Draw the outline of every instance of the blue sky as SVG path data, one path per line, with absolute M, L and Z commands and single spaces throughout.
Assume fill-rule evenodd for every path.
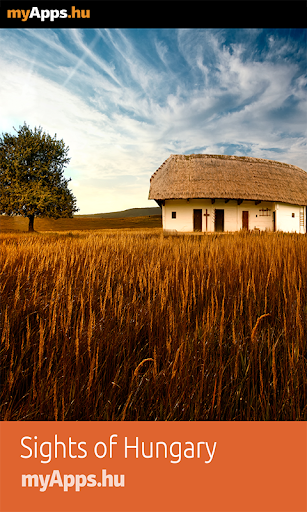
M 210 153 L 215 154 L 245 155 L 291 163 L 306 170 L 306 133 L 307 129 L 306 94 L 306 31 L 295 29 L 274 30 L 246 29 L 0 29 L 0 132 L 11 132 L 25 121 L 32 128 L 40 126 L 51 135 L 55 134 L 69 146 L 71 161 L 65 172 L 65 177 L 71 177 L 70 187 L 77 199 L 80 214 L 115 211 L 136 207 L 156 206 L 155 201 L 148 201 L 149 181 L 152 174 L 170 154 Z

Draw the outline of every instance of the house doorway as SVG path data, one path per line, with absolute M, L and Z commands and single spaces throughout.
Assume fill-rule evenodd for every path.
M 276 211 L 274 211 L 272 212 L 273 222 L 273 232 L 276 232 Z
M 215 209 L 215 232 L 223 232 L 224 230 L 224 210 L 222 209 Z
M 202 209 L 194 209 L 193 212 L 193 230 L 196 231 L 202 231 Z
M 247 211 L 242 211 L 242 228 L 248 230 L 249 228 L 249 212 Z

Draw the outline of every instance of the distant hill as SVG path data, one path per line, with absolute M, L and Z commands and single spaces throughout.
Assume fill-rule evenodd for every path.
M 35 218 L 34 230 L 39 231 L 61 231 L 113 229 L 129 229 L 162 228 L 162 213 L 160 207 L 150 207 L 148 208 L 134 208 L 122 211 L 107 213 L 103 213 L 84 215 L 76 215 L 72 218 L 61 218 L 57 219 L 47 218 Z M 28 231 L 28 219 L 21 216 L 14 216 L 0 215 L 0 232 Z
M 145 208 L 134 208 L 121 211 L 106 213 L 102 213 L 83 215 L 74 215 L 74 218 L 83 218 L 87 217 L 96 218 L 104 218 L 108 219 L 113 218 L 137 217 L 144 217 L 148 216 L 161 215 L 162 211 L 160 207 L 149 207 Z

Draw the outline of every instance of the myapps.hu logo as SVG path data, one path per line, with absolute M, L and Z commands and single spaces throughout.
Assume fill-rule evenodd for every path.
M 32 7 L 32 9 L 25 10 L 19 9 L 11 9 L 7 10 L 7 18 L 19 18 L 22 22 L 26 22 L 29 19 L 40 19 L 41 23 L 46 19 L 50 20 L 52 23 L 55 19 L 60 18 L 64 19 L 69 18 L 75 19 L 80 18 L 90 18 L 90 10 L 81 9 L 77 9 L 72 5 L 70 13 L 65 9 L 60 10 L 54 9 L 51 10 L 47 9 L 40 9 L 37 7 Z

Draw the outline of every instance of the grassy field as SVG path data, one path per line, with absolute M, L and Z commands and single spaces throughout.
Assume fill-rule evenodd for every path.
M 111 229 L 157 228 L 162 226 L 162 217 L 158 215 L 144 217 L 112 218 L 106 219 L 93 216 L 80 216 L 82 215 L 71 218 L 50 219 L 46 218 L 35 218 L 34 225 L 34 230 L 38 232 L 53 231 L 67 231 L 88 230 Z M 0 216 L 0 233 L 6 233 L 18 231 L 24 232 L 28 232 L 29 221 L 27 218 L 19 216 L 12 217 L 6 216 Z
M 69 231 L 37 234 L 9 233 L 0 235 L 1 283 L 1 420 L 306 420 L 307 254 L 307 239 L 304 235 L 239 233 L 220 236 L 163 236 L 161 228 L 88 231 Z

